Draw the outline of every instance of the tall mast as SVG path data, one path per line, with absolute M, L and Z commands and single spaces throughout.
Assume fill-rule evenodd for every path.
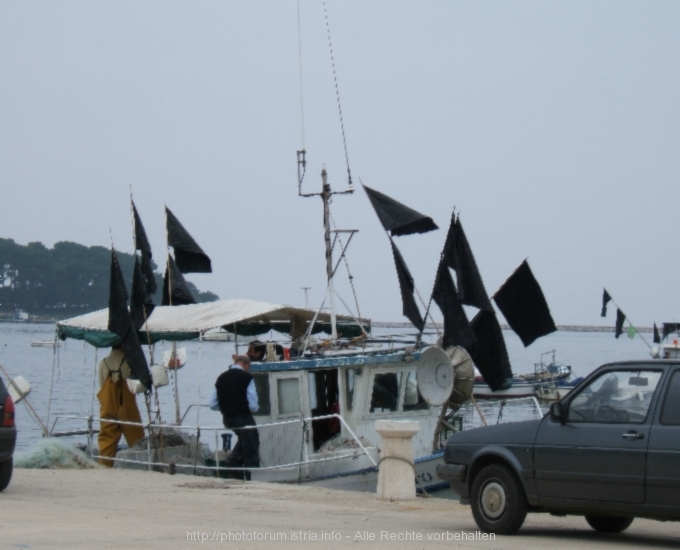
M 327 173 L 324 165 L 321 172 L 322 180 L 322 191 L 319 193 L 303 193 L 299 185 L 299 195 L 305 197 L 318 196 L 322 197 L 323 205 L 324 241 L 325 241 L 326 265 L 328 284 L 328 290 L 330 301 L 331 325 L 331 335 L 333 340 L 337 340 L 337 329 L 335 305 L 335 294 L 333 280 L 334 271 L 332 251 L 330 220 L 330 201 L 332 196 L 336 194 L 350 194 L 354 192 L 354 188 L 350 185 L 346 190 L 337 192 L 331 191 L 331 186 L 327 179 Z
M 324 166 L 321 173 L 322 179 L 322 191 L 321 195 L 323 202 L 324 235 L 326 254 L 326 263 L 331 321 L 331 334 L 332 340 L 337 340 L 337 330 L 335 304 L 335 295 L 333 279 L 333 272 L 332 249 L 330 237 L 330 212 L 329 207 L 331 194 L 331 187 L 327 180 L 327 173 Z

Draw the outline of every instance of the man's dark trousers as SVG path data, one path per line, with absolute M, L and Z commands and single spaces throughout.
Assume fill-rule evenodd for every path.
M 259 445 L 259 436 L 257 428 L 247 429 L 240 429 L 246 426 L 255 426 L 256 424 L 251 414 L 248 413 L 231 416 L 223 416 L 224 425 L 235 433 L 238 439 L 236 444 L 227 459 L 227 467 L 252 467 L 256 468 L 260 466 Z M 239 479 L 250 480 L 251 476 L 250 471 L 245 470 L 232 472 L 235 478 Z

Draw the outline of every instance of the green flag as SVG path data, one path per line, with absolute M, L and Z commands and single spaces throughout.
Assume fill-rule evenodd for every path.
M 634 326 L 630 325 L 628 329 L 628 330 L 627 334 L 630 339 L 634 339 L 637 332 L 637 331 Z

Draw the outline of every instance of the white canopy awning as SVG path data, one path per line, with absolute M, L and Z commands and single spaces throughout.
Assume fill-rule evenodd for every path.
M 316 314 L 314 310 L 277 304 L 272 304 L 243 299 L 231 299 L 204 303 L 175 306 L 156 306 L 148 319 L 147 324 L 139 331 L 143 333 L 149 332 L 153 341 L 166 340 L 184 340 L 197 338 L 199 334 L 211 329 L 223 327 L 241 334 L 238 324 L 243 324 L 243 333 L 252 335 L 267 332 L 272 328 L 294 335 L 298 335 L 305 330 Z M 108 331 L 108 308 L 59 322 L 57 327 L 60 338 L 64 339 L 69 338 L 83 339 L 98 347 L 108 347 L 117 339 L 116 335 Z M 320 312 L 316 319 L 317 332 L 323 330 L 323 325 L 330 322 L 330 313 Z M 339 324 L 353 325 L 360 330 L 351 317 L 338 315 L 337 320 Z

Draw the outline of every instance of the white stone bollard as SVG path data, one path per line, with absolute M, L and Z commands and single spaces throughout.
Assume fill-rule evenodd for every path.
M 403 500 L 415 498 L 416 494 L 415 487 L 415 474 L 413 466 L 413 447 L 412 438 L 420 429 L 419 422 L 409 421 L 376 420 L 375 425 L 375 430 L 382 438 L 377 492 L 379 498 L 386 500 Z

